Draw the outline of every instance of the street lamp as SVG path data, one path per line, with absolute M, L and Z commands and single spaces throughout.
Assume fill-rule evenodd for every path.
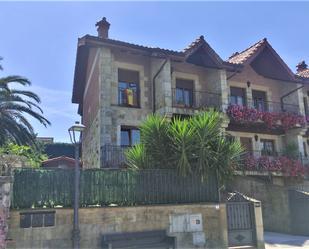
M 74 172 L 75 170 L 74 185 L 74 207 L 73 226 L 72 237 L 73 245 L 73 249 L 78 249 L 80 248 L 79 244 L 80 240 L 80 234 L 78 217 L 79 199 L 79 181 L 80 175 L 79 154 L 79 148 L 81 137 L 82 132 L 85 128 L 86 127 L 78 122 L 74 122 L 76 123 L 68 129 L 68 131 L 70 135 L 70 139 L 73 144 L 74 144 L 75 148 L 75 167 Z

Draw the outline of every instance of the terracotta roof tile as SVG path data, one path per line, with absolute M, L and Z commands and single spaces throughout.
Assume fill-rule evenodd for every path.
M 268 41 L 266 40 L 268 39 L 264 38 L 245 50 L 239 53 L 239 52 L 234 53 L 227 61 L 228 62 L 234 64 L 243 64 L 263 45 Z
M 42 162 L 44 164 L 57 161 L 66 161 L 74 163 L 75 161 L 76 160 L 70 157 L 62 156 L 59 157 L 51 158 L 46 160 Z
M 159 52 L 176 55 L 182 56 L 185 54 L 181 51 L 177 51 L 168 49 L 165 49 L 157 47 L 153 47 L 141 45 L 136 44 L 122 41 L 108 38 L 108 39 L 98 37 L 89 35 L 85 35 L 84 38 L 98 41 L 110 44 L 129 47 L 135 49 L 139 49 L 150 52 Z
M 296 75 L 297 75 L 304 78 L 309 78 L 309 69 L 304 69 L 304 70 L 297 72 Z
M 198 38 L 185 48 L 183 51 L 186 53 L 190 52 L 191 50 L 196 48 L 197 47 L 201 44 L 205 42 L 204 37 L 205 36 L 201 36 Z

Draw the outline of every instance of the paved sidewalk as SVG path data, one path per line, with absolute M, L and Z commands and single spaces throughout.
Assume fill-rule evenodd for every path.
M 279 248 L 297 249 L 304 248 L 309 249 L 309 236 L 296 236 L 287 234 L 283 234 L 270 232 L 266 232 L 264 233 L 265 245 L 266 249 L 281 249 Z

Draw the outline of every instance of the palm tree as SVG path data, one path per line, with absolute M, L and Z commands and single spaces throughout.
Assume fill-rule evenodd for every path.
M 4 144 L 8 141 L 14 142 L 18 144 L 33 144 L 35 136 L 33 128 L 26 116 L 29 116 L 37 120 L 45 126 L 49 125 L 50 123 L 47 119 L 43 117 L 43 111 L 39 106 L 40 102 L 40 98 L 34 93 L 30 91 L 11 88 L 11 85 L 28 86 L 32 83 L 27 79 L 23 77 L 15 75 L 0 78 L 0 145 Z M 2 68 L 0 65 L 0 71 Z
M 216 171 L 221 182 L 223 182 L 232 176 L 234 168 L 239 162 L 243 150 L 239 142 L 227 138 L 222 131 L 221 126 L 223 119 L 222 114 L 213 110 L 208 111 L 183 120 L 176 118 L 170 122 L 165 118 L 157 115 L 149 116 L 140 128 L 141 132 L 141 143 L 126 151 L 127 160 L 130 168 L 135 169 L 158 168 L 172 168 L 176 169 L 183 175 L 187 175 L 193 173 L 200 175 L 202 179 L 207 179 L 210 173 Z

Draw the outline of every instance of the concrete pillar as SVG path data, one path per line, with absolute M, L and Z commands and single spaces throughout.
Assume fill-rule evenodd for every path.
M 264 238 L 264 231 L 263 222 L 262 211 L 261 202 L 257 201 L 253 203 L 254 207 L 254 211 L 256 230 L 256 235 L 257 249 L 265 249 Z
M 226 72 L 225 70 L 219 70 L 217 71 L 218 77 L 218 81 L 216 84 L 218 85 L 217 89 L 218 88 L 216 92 L 222 93 L 221 94 L 221 99 L 222 109 L 225 113 L 226 108 L 227 109 L 229 101 L 228 99 L 229 91 L 227 83 L 227 79 Z
M 297 147 L 300 154 L 304 155 L 303 137 L 306 131 L 306 128 L 300 128 L 296 129 L 292 129 L 287 131 L 285 137 L 285 143 L 286 145 L 291 144 L 295 144 Z
M 252 94 L 252 87 L 246 87 L 246 103 L 248 107 L 252 107 L 254 106 Z
M 220 228 L 221 248 L 228 248 L 228 231 L 227 214 L 226 205 L 225 203 L 221 203 L 220 205 L 219 203 L 220 221 Z

